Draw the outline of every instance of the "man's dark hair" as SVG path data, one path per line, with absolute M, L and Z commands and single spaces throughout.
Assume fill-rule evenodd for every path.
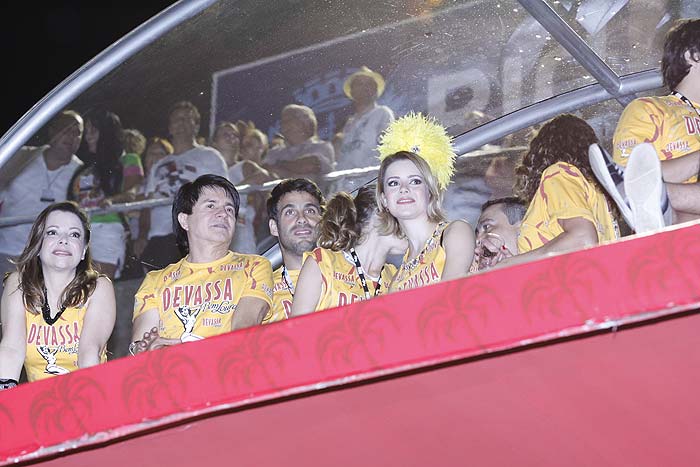
M 281 181 L 271 192 L 267 202 L 268 219 L 278 220 L 278 203 L 281 198 L 288 193 L 293 192 L 306 192 L 313 196 L 318 202 L 322 210 L 325 203 L 324 196 L 317 185 L 313 181 L 303 178 L 292 178 Z
M 670 90 L 675 90 L 676 88 L 689 72 L 690 66 L 687 62 L 685 56 L 686 51 L 690 52 L 691 57 L 700 59 L 700 19 L 678 20 L 666 35 L 664 44 L 662 62 L 662 70 L 664 81 Z
M 225 178 L 214 174 L 207 174 L 199 177 L 194 182 L 188 182 L 182 185 L 175 196 L 172 208 L 172 222 L 177 244 L 182 254 L 185 255 L 189 253 L 189 244 L 186 231 L 182 227 L 179 222 L 178 217 L 179 213 L 191 214 L 194 206 L 200 197 L 202 192 L 205 188 L 218 188 L 223 190 L 232 199 L 235 211 L 235 218 L 238 218 L 240 202 L 240 196 L 233 184 Z
M 507 218 L 510 226 L 522 221 L 527 210 L 527 206 L 523 200 L 517 197 L 512 196 L 510 197 L 506 197 L 489 200 L 482 205 L 481 212 L 494 205 L 503 205 L 503 210 Z

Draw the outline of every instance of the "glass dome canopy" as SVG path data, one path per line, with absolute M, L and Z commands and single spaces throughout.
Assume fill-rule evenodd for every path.
M 611 105 L 598 106 L 591 117 L 602 137 L 608 137 L 623 105 L 642 92 L 662 87 L 658 67 L 661 38 L 674 18 L 699 14 L 696 2 L 655 0 L 650 8 L 643 8 L 648 2 L 617 0 L 558 1 L 548 0 L 404 0 L 396 2 L 348 1 L 230 1 L 192 0 L 179 2 L 123 38 L 64 81 L 32 109 L 0 140 L 0 164 L 35 136 L 52 115 L 64 108 L 87 109 L 103 106 L 119 114 L 126 126 L 140 129 L 146 136 L 167 135 L 167 110 L 174 101 L 191 100 L 202 112 L 201 137 L 209 138 L 215 125 L 224 120 L 251 120 L 271 137 L 278 133 L 281 107 L 292 102 L 308 105 L 317 114 L 320 138 L 330 140 L 350 113 L 352 105 L 341 89 L 346 77 L 363 65 L 383 74 L 387 88 L 379 100 L 400 116 L 410 110 L 427 112 L 447 126 L 460 154 L 471 152 L 568 110 L 573 111 L 609 100 Z M 625 28 L 625 18 L 640 15 L 651 27 Z

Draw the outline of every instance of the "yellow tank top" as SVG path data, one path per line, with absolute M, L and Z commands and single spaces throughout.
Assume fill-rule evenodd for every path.
M 346 305 L 359 301 L 365 300 L 365 293 L 355 266 L 354 262 L 346 257 L 342 251 L 334 251 L 322 248 L 317 248 L 312 252 L 304 252 L 304 262 L 309 256 L 317 263 L 321 271 L 322 279 L 322 286 L 320 298 L 315 311 Z M 387 263 L 382 270 L 378 281 L 366 276 L 367 287 L 371 296 L 379 295 L 386 293 L 388 285 L 396 271 L 396 267 Z
M 282 320 L 289 318 L 292 306 L 293 296 L 286 281 L 284 280 L 282 272 L 283 268 L 281 267 L 273 271 L 273 304 L 268 313 L 263 320 L 261 324 L 266 324 Z M 287 270 L 292 283 L 292 287 L 295 287 L 301 270 Z
M 393 281 L 390 286 L 390 292 L 416 288 L 436 283 L 440 281 L 445 264 L 445 251 L 441 244 L 443 231 L 450 224 L 446 222 L 442 222 L 437 225 L 435 230 L 426 243 L 420 254 L 412 260 L 408 261 L 408 256 L 409 252 L 407 251 Z
M 67 308 L 53 325 L 47 324 L 41 313 L 34 314 L 29 311 L 25 312 L 27 332 L 25 366 L 27 377 L 30 382 L 51 377 L 56 375 L 65 374 L 78 369 L 78 354 L 79 342 L 87 309 L 87 305 Z M 100 360 L 103 364 L 107 360 L 104 348 L 100 356 Z

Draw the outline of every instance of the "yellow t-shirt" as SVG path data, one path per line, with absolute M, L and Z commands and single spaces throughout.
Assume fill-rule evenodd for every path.
M 440 281 L 444 269 L 446 256 L 445 251 L 442 245 L 442 236 L 445 229 L 449 224 L 446 222 L 442 222 L 437 225 L 435 230 L 426 243 L 420 254 L 412 260 L 408 260 L 408 250 L 406 253 L 395 277 L 390 287 L 390 292 L 416 288 L 429 285 Z
M 634 100 L 625 108 L 618 122 L 613 139 L 613 157 L 616 163 L 622 166 L 626 166 L 632 149 L 637 145 L 646 142 L 651 143 L 662 161 L 678 158 L 696 151 L 700 150 L 700 118 L 697 113 L 677 97 L 673 95 L 656 97 L 643 97 Z M 688 181 L 694 181 L 698 178 L 694 176 Z
M 34 381 L 78 370 L 78 356 L 79 342 L 87 309 L 87 304 L 80 307 L 70 307 L 65 310 L 56 322 L 52 326 L 46 323 L 41 313 L 34 314 L 28 311 L 25 313 L 27 334 L 26 346 L 25 367 L 28 381 Z M 106 353 L 104 348 L 100 355 L 100 360 L 103 364 L 106 360 Z
M 273 272 L 273 305 L 261 324 L 266 324 L 286 319 L 290 316 L 293 299 L 292 294 L 283 278 L 282 271 L 282 266 Z M 288 270 L 289 276 L 292 282 L 292 287 L 295 287 L 301 270 Z
M 334 251 L 323 248 L 317 248 L 311 252 L 304 253 L 303 261 L 310 257 L 317 263 L 321 271 L 322 279 L 321 295 L 315 311 L 341 306 L 365 300 L 365 293 L 355 266 L 351 259 L 346 258 L 342 251 Z M 383 268 L 378 281 L 373 280 L 365 274 L 366 283 L 371 296 L 379 295 L 386 293 L 388 285 L 396 271 L 396 267 L 390 264 L 386 264 Z
M 577 167 L 563 162 L 556 162 L 543 171 L 539 186 L 530 204 L 522 222 L 518 239 L 518 249 L 521 254 L 540 247 L 564 232 L 557 220 L 579 217 L 589 220 L 595 225 L 599 242 L 613 240 L 619 237 L 618 227 L 610 211 L 605 195 L 586 179 Z
M 270 304 L 272 303 L 272 271 L 270 262 L 265 257 L 230 252 L 222 258 L 211 263 L 190 263 L 185 258 L 161 270 L 149 272 L 135 295 L 133 319 L 137 318 L 144 312 L 151 309 L 157 309 L 160 316 L 159 332 L 162 337 L 179 339 L 183 342 L 193 341 L 231 331 L 232 318 L 241 298 L 246 297 L 258 298 Z

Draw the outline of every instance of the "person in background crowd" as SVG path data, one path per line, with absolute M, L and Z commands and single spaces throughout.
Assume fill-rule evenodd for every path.
M 178 190 L 172 208 L 172 221 L 178 244 L 186 254 L 183 259 L 162 269 L 148 273 L 136 294 L 133 318 L 133 335 L 130 350 L 132 354 L 165 346 L 194 341 L 261 323 L 269 310 L 272 300 L 272 271 L 270 262 L 264 257 L 233 252 L 228 249 L 233 236 L 239 204 L 239 196 L 234 186 L 224 177 L 208 174 L 186 183 Z M 185 289 L 191 290 L 192 294 L 182 294 Z
M 394 114 L 388 106 L 377 105 L 376 100 L 384 93 L 385 83 L 383 77 L 378 73 L 364 66 L 346 79 L 343 89 L 345 94 L 353 102 L 353 111 L 342 129 L 342 141 L 340 145 L 340 151 L 337 155 L 337 163 L 336 170 L 342 170 L 372 166 L 376 166 L 378 154 L 376 148 L 379 142 L 379 138 L 382 133 L 394 119 Z M 345 188 L 349 190 L 364 183 L 364 180 L 355 179 L 353 184 L 346 184 Z
M 598 142 L 594 130 L 582 119 L 570 114 L 563 114 L 545 123 L 531 141 L 528 149 L 516 171 L 515 194 L 530 204 L 522 221 L 518 243 L 518 255 L 502 259 L 497 265 L 511 265 L 545 257 L 551 254 L 583 248 L 619 238 L 618 216 L 616 207 L 599 184 L 592 171 L 588 156 L 589 146 Z
M 153 165 L 168 155 L 172 154 L 174 150 L 171 143 L 167 139 L 159 137 L 152 137 L 147 140 L 145 149 L 142 157 L 142 161 L 145 178 L 141 185 L 137 190 L 136 200 L 141 201 L 146 198 L 145 191 L 148 179 L 150 176 Z M 133 242 L 133 251 L 136 256 L 140 257 L 148 242 L 147 235 L 150 229 L 150 209 L 144 209 L 139 211 L 138 224 L 130 224 Z
M 16 262 L 16 270 L 6 278 L 0 307 L 3 335 L 0 345 L 0 390 L 16 386 L 24 363 L 29 382 L 67 373 L 106 361 L 106 344 L 114 326 L 116 310 L 114 291 L 110 280 L 98 274 L 92 264 L 89 247 L 90 227 L 86 214 L 74 203 L 65 201 L 49 205 L 41 212 L 32 226 L 25 248 Z
M 143 180 L 143 172 L 140 159 L 136 154 L 124 154 L 124 135 L 120 119 L 115 113 L 99 110 L 86 114 L 84 146 L 81 150 L 86 165 L 76 172 L 69 188 L 68 199 L 77 201 L 82 208 L 108 207 L 112 204 L 134 201 L 136 188 Z M 127 238 L 126 219 L 121 213 L 109 213 L 92 216 L 93 243 L 92 248 L 94 259 L 99 271 L 113 279 L 118 276 L 124 264 Z
M 453 164 L 456 156 L 449 137 L 442 126 L 422 115 L 412 113 L 393 122 L 383 136 L 379 149 L 381 164 L 378 174 L 377 193 L 380 215 L 384 231 L 408 238 L 408 249 L 389 289 L 393 291 L 419 287 L 446 280 L 462 277 L 468 273 L 473 257 L 475 245 L 474 229 L 466 222 L 461 220 L 447 222 L 442 210 L 442 197 L 454 171 Z
M 53 202 L 66 200 L 69 184 L 75 171 L 83 164 L 75 154 L 79 148 L 83 132 L 83 118 L 73 110 L 65 110 L 56 115 L 47 126 L 48 144 L 40 147 L 25 146 L 13 156 L 3 169 L 0 179 L 0 217 L 31 216 L 36 215 Z M 7 260 L 17 257 L 23 251 L 24 243 L 30 232 L 31 224 L 20 224 L 0 228 L 0 274 L 14 270 L 14 266 Z
M 389 254 L 401 254 L 406 250 L 407 242 L 394 232 L 382 233 L 382 225 L 377 211 L 376 190 L 375 186 L 362 186 L 354 198 L 344 192 L 337 193 L 329 200 L 319 226 L 319 248 L 304 254 L 304 261 L 295 292 L 292 307 L 292 316 L 297 316 L 329 308 L 350 304 L 386 293 L 396 270 L 395 266 L 386 262 Z
M 227 166 L 222 156 L 216 149 L 201 145 L 196 140 L 200 127 L 200 113 L 192 103 L 187 101 L 180 101 L 173 105 L 168 115 L 169 129 L 174 150 L 173 154 L 167 156 L 154 165 L 147 180 L 146 193 L 147 198 L 172 198 L 181 185 L 204 174 L 214 174 L 227 178 Z M 148 242 L 141 256 L 142 262 L 150 269 L 162 268 L 180 258 L 181 254 L 177 248 L 170 220 L 170 209 L 167 205 L 150 209 L 150 228 L 147 234 Z M 142 232 L 141 237 L 147 235 Z
M 613 159 L 620 167 L 626 167 L 632 162 L 631 153 L 636 146 L 643 143 L 651 143 L 661 161 L 661 169 L 672 211 L 668 210 L 661 219 L 661 210 L 655 200 L 647 207 L 641 206 L 659 228 L 665 224 L 686 222 L 700 217 L 700 187 L 697 176 L 700 169 L 700 65 L 700 18 L 679 20 L 667 33 L 663 47 L 662 70 L 665 85 L 671 90 L 671 94 L 663 96 L 638 97 L 626 107 L 619 120 L 613 139 Z M 651 174 L 650 177 L 640 177 L 634 181 L 628 180 L 629 173 L 625 172 L 625 186 L 627 198 L 633 203 L 638 199 L 645 200 L 662 183 L 653 170 L 645 165 L 641 172 Z
M 265 159 L 265 168 L 281 178 L 286 178 L 301 175 L 306 175 L 315 180 L 320 180 L 320 176 L 333 170 L 335 159 L 332 145 L 319 139 L 317 135 L 317 121 L 313 110 L 306 106 L 292 104 L 284 107 L 281 114 L 281 130 L 285 143 L 284 147 L 276 147 L 269 150 Z
M 274 287 L 273 305 L 262 324 L 289 318 L 304 254 L 315 248 L 318 237 L 317 226 L 324 208 L 325 201 L 323 195 L 317 185 L 308 179 L 285 179 L 274 187 L 267 201 L 267 210 L 270 235 L 278 238 L 279 246 L 282 256 L 282 265 L 273 272 Z
M 476 232 L 476 243 L 475 254 L 472 272 L 486 269 L 493 266 L 505 258 L 518 254 L 517 244 L 520 226 L 527 208 L 526 204 L 517 197 L 504 197 L 487 201 L 482 207 L 482 211 L 477 223 Z

